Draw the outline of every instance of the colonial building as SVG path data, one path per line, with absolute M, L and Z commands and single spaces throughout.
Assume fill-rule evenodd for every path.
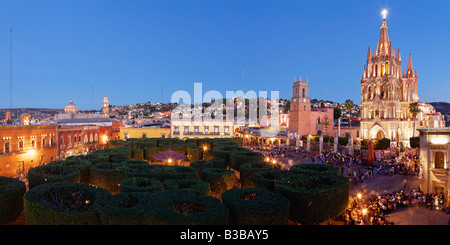
M 59 159 L 63 160 L 69 156 L 78 155 L 83 155 L 88 153 L 94 150 L 100 149 L 100 126 L 59 126 L 58 131 L 58 137 L 59 141 L 58 148 Z
M 234 132 L 237 126 L 235 125 L 234 120 L 209 120 L 201 118 L 196 120 L 177 120 L 176 118 L 172 117 L 170 132 L 171 132 L 171 138 L 187 139 L 188 138 L 225 138 L 234 137 Z
M 166 126 L 159 126 L 155 127 L 121 127 L 120 130 L 120 137 L 121 139 L 134 138 L 166 138 L 170 137 L 171 133 L 170 131 L 170 127 Z
M 57 160 L 57 134 L 58 126 L 48 125 L 2 125 L 0 128 L 0 176 L 4 176 L 15 177 L 23 173 L 26 173 L 29 168 Z
M 450 187 L 449 183 L 450 179 L 449 171 L 450 167 L 450 128 L 427 128 L 419 129 L 420 133 L 420 170 L 419 174 L 420 184 L 420 189 L 426 193 L 432 193 L 439 196 L 441 195 L 447 204 L 450 196 Z
M 409 109 L 410 104 L 415 102 L 420 103 L 418 93 L 418 79 L 417 70 L 414 70 L 410 53 L 406 70 L 402 70 L 401 64 L 402 62 L 399 49 L 395 52 L 391 44 L 388 33 L 388 27 L 384 17 L 376 50 L 372 53 L 370 46 L 368 51 L 366 63 L 360 84 L 361 86 L 361 123 L 360 127 L 362 139 L 385 138 L 389 138 L 393 142 L 398 143 L 402 142 L 404 146 L 409 146 L 409 141 L 410 137 L 419 135 L 413 130 L 422 127 L 417 121 L 417 117 L 413 117 Z

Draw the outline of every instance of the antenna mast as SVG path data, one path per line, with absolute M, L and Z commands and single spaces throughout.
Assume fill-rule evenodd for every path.
M 10 28 L 10 110 L 12 107 L 12 30 L 13 30 L 11 25 Z

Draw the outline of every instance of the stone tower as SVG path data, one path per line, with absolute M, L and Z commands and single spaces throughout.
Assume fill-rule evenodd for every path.
M 293 95 L 290 102 L 289 127 L 290 134 L 295 136 L 298 140 L 302 136 L 310 133 L 311 127 L 311 107 L 310 100 L 308 96 L 308 80 L 302 81 L 301 78 L 297 81 L 294 81 L 293 90 Z
M 104 96 L 102 108 L 103 117 L 109 117 L 109 104 L 107 96 Z

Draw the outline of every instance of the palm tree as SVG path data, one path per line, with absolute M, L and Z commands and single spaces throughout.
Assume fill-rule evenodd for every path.
M 348 99 L 345 102 L 344 106 L 346 109 L 349 115 L 348 117 L 349 121 L 350 131 L 351 133 L 351 112 L 354 106 L 354 104 L 352 100 Z
M 413 138 L 415 134 L 415 119 L 418 113 L 422 111 L 419 108 L 419 103 L 417 102 L 413 102 L 409 104 L 409 112 L 411 113 L 412 117 L 413 121 L 414 119 L 413 134 Z

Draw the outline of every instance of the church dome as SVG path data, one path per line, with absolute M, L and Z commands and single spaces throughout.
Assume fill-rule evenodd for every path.
M 78 113 L 78 109 L 71 99 L 69 103 L 65 108 L 65 113 L 68 114 L 73 114 Z

